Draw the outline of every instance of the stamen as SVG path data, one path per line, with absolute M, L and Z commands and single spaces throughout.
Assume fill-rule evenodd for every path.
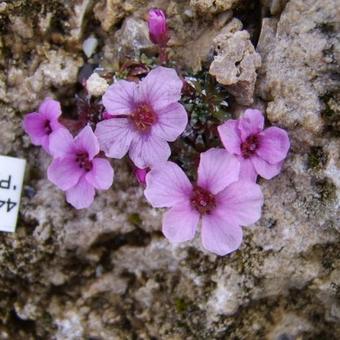
M 76 155 L 76 162 L 78 163 L 79 167 L 84 169 L 84 170 L 88 172 L 92 170 L 93 166 L 92 161 L 89 160 L 89 158 L 88 153 L 84 152 L 81 152 Z
M 147 104 L 140 104 L 133 113 L 132 112 L 131 118 L 135 126 L 139 131 L 144 132 L 148 132 L 151 128 L 151 127 L 156 121 L 156 116 L 152 108 Z
M 212 212 L 212 211 L 216 206 L 216 202 L 215 197 L 213 194 L 206 190 L 198 186 L 194 187 L 194 188 L 192 192 L 191 199 L 191 203 L 194 208 L 201 214 L 208 214 Z
M 259 141 L 257 135 L 250 135 L 246 140 L 246 141 L 241 144 L 241 149 L 242 155 L 244 158 L 248 158 L 254 154 L 259 145 Z

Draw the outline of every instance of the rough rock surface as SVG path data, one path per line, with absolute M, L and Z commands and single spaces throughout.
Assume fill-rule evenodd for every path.
M 279 22 L 275 19 L 264 19 L 258 49 L 262 57 L 263 65 L 260 75 L 258 90 L 259 95 L 268 102 L 267 114 L 271 121 L 285 121 L 285 125 L 291 128 L 301 124 L 310 132 L 320 132 L 325 124 L 322 114 L 329 99 L 333 97 L 338 91 L 340 82 L 336 74 L 340 60 L 339 41 L 339 11 L 335 10 L 338 6 L 338 1 L 334 0 L 326 1 L 299 1 L 295 0 L 288 3 L 282 13 Z
M 281 13 L 288 1 L 289 0 L 261 0 L 261 4 L 262 4 L 264 8 L 269 10 L 270 14 L 275 15 L 277 15 Z
M 214 13 L 223 11 L 231 9 L 237 5 L 240 1 L 241 0 L 190 0 L 190 4 L 197 10 L 202 13 Z
M 261 56 L 256 52 L 254 47 L 250 40 L 250 36 L 248 32 L 244 30 L 240 31 L 234 28 L 238 26 L 242 27 L 238 20 L 234 20 L 225 27 L 214 39 L 214 44 L 217 51 L 217 55 L 214 59 L 210 66 L 209 73 L 217 78 L 218 82 L 226 86 L 227 91 L 234 95 L 237 102 L 242 105 L 251 105 L 254 101 L 253 99 L 256 79 L 257 75 L 256 71 L 261 65 Z
M 117 62 L 110 48 L 120 43 L 111 37 L 118 36 L 119 24 L 130 20 L 141 25 L 132 43 L 146 42 L 142 20 L 145 16 L 146 2 L 137 0 L 92 2 L 78 1 L 71 5 L 63 1 L 35 1 L 15 0 L 0 2 L 0 154 L 27 158 L 28 165 L 17 231 L 13 234 L 0 233 L 0 339 L 201 339 L 339 339 L 340 307 L 339 211 L 340 205 L 339 113 L 336 68 L 339 59 L 336 18 L 337 0 L 291 0 L 271 17 L 262 19 L 260 42 L 249 29 L 250 37 L 262 59 L 255 90 L 255 104 L 266 108 L 268 121 L 288 129 L 292 144 L 290 153 L 281 175 L 270 181 L 260 181 L 265 197 L 262 219 L 252 228 L 247 228 L 241 249 L 229 256 L 217 257 L 204 251 L 197 236 L 194 242 L 173 246 L 160 233 L 161 212 L 148 206 L 143 197 L 142 189 L 133 178 L 128 165 L 122 161 L 114 161 L 117 178 L 112 190 L 99 194 L 92 208 L 84 211 L 76 211 L 66 204 L 62 193 L 46 180 L 46 169 L 50 161 L 43 151 L 33 146 L 21 129 L 23 113 L 35 110 L 40 100 L 47 95 L 63 100 L 63 111 L 72 111 L 73 97 L 78 87 L 77 76 L 83 65 L 97 64 L 102 56 L 107 67 Z M 195 12 L 197 1 L 147 1 L 147 6 L 164 6 L 168 11 L 174 55 L 179 62 L 186 46 L 199 46 L 199 32 L 206 32 L 202 53 L 193 63 L 200 69 L 214 48 L 213 39 L 233 21 L 231 12 L 214 15 L 211 8 Z M 99 39 L 98 53 L 89 60 L 81 53 L 82 42 L 91 32 Z M 236 8 L 235 13 L 245 28 L 237 34 L 246 35 L 249 17 L 238 13 Z M 183 57 L 183 67 L 190 64 L 189 58 Z M 254 72 L 254 66 L 246 65 L 246 72 Z M 240 109 L 232 106 L 229 111 L 234 115 Z M 269 9 L 266 0 L 264 14 Z

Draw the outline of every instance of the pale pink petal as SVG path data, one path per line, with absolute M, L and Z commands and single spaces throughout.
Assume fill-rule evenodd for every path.
M 95 194 L 95 190 L 93 186 L 86 181 L 85 176 L 83 176 L 77 184 L 66 192 L 66 198 L 67 202 L 77 209 L 81 209 L 88 208 L 92 203 L 94 199 Z
M 50 135 L 45 135 L 47 136 L 42 137 L 41 141 L 41 145 L 44 150 L 48 153 L 50 154 L 50 147 L 49 149 L 50 141 Z
M 223 149 L 212 148 L 205 152 L 201 153 L 199 166 L 198 169 L 198 185 L 214 194 L 219 192 L 226 188 L 229 184 L 238 180 L 239 176 L 240 167 L 240 163 L 238 159 L 227 151 Z
M 252 162 L 250 158 L 248 158 L 246 159 L 241 156 L 238 157 L 238 158 L 240 162 L 240 172 L 239 179 L 242 180 L 249 180 L 255 182 L 256 182 L 257 178 L 257 173 Z
M 73 137 L 70 132 L 66 129 L 64 128 L 60 128 L 54 132 L 50 135 L 49 148 L 51 155 L 55 158 L 65 157 L 73 152 Z
M 100 150 L 98 140 L 93 131 L 89 125 L 86 125 L 75 138 L 74 141 L 74 145 L 77 150 L 83 152 L 81 151 L 86 151 L 88 154 L 90 160 L 91 160 L 95 157 L 94 156 L 98 154 Z
M 113 118 L 98 123 L 96 127 L 95 134 L 97 137 L 101 148 L 105 153 L 107 157 L 115 158 L 120 159 L 125 156 L 128 151 L 130 147 L 131 142 L 135 133 L 128 119 L 124 118 Z
M 39 107 L 39 113 L 45 114 L 47 118 L 48 117 L 50 121 L 54 121 L 58 119 L 58 117 L 60 117 L 62 113 L 60 103 L 57 101 L 50 98 L 46 98 L 41 104 Z
M 232 154 L 240 155 L 241 151 L 240 147 L 242 142 L 241 143 L 240 133 L 238 129 L 238 121 L 236 120 L 229 120 L 222 124 L 223 125 L 218 126 L 218 130 L 220 138 L 223 144 L 227 151 L 228 151 Z
M 169 161 L 151 169 L 151 170 L 146 176 L 146 188 L 144 192 L 145 196 L 153 207 L 171 207 L 189 201 L 192 190 L 192 185 L 184 172 L 178 165 Z
M 217 206 L 214 212 L 214 214 L 222 217 L 233 225 L 249 225 L 254 223 L 261 217 L 261 208 L 263 204 L 263 195 L 261 191 L 260 186 L 253 182 L 241 180 L 230 185 L 223 191 L 219 193 L 216 197 Z
M 129 152 L 129 157 L 134 163 L 137 167 L 142 168 L 151 167 L 163 162 L 167 161 L 170 156 L 171 152 L 169 145 L 166 141 L 156 136 L 151 134 L 145 135 L 138 135 L 132 140 Z
M 100 158 L 95 158 L 92 162 L 93 167 L 91 171 L 86 174 L 86 180 L 93 186 L 97 189 L 102 190 L 106 190 L 110 188 L 113 182 L 114 174 L 113 168 L 108 160 Z
M 139 103 L 140 102 L 145 102 L 151 105 L 156 112 L 167 106 L 172 103 L 179 101 L 181 94 L 181 90 L 183 86 L 183 82 L 178 76 L 174 69 L 160 66 L 154 69 L 140 82 L 137 93 Z
M 35 113 L 30 113 L 25 116 L 24 119 L 23 123 L 23 127 L 25 131 L 31 138 L 33 144 L 36 145 L 41 145 L 42 138 L 46 136 L 47 135 L 45 125 L 48 121 L 48 119 L 43 115 L 33 112 Z
M 184 131 L 188 121 L 188 117 L 187 113 L 185 109 L 181 104 L 177 103 L 173 103 L 162 109 L 158 110 L 157 115 L 157 120 L 156 124 L 152 128 L 152 132 L 159 137 L 164 139 L 168 141 L 175 141 L 178 136 Z
M 162 229 L 163 233 L 168 240 L 173 243 L 185 242 L 194 238 L 196 230 L 199 220 L 200 216 L 198 212 L 192 209 L 189 203 L 185 203 L 173 207 L 164 214 L 163 218 Z
M 257 155 L 269 163 L 274 164 L 282 161 L 287 155 L 290 145 L 288 134 L 285 130 L 275 127 L 271 127 L 266 129 L 258 135 L 259 141 L 259 146 L 256 151 Z
M 80 178 L 84 174 L 84 170 L 79 167 L 75 161 L 74 157 L 68 157 L 61 159 L 54 159 L 49 167 L 47 172 L 48 176 L 48 179 L 62 190 L 67 190 L 71 188 L 76 185 Z
M 271 164 L 267 162 L 261 158 L 257 156 L 252 156 L 251 160 L 257 173 L 262 177 L 266 179 L 270 179 L 274 177 L 280 173 L 283 163 L 283 161 L 275 164 Z
M 214 214 L 209 215 L 204 215 L 202 218 L 202 226 L 201 235 L 203 247 L 209 251 L 221 256 L 228 254 L 236 250 L 240 247 L 242 241 L 243 235 L 241 227 L 233 224 L 228 220 Z
M 239 120 L 238 127 L 240 131 L 242 141 L 245 141 L 250 135 L 254 135 L 262 131 L 264 127 L 264 117 L 262 113 L 258 110 L 252 109 L 247 109 L 244 114 Z
M 136 88 L 137 87 L 136 83 L 124 80 L 120 80 L 110 86 L 102 97 L 102 101 L 104 106 L 106 110 L 109 114 L 130 114 L 134 111 L 135 105 L 134 99 Z

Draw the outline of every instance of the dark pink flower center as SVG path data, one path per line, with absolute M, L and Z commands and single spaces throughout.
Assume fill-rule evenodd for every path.
M 87 152 L 80 152 L 76 154 L 76 162 L 78 163 L 79 167 L 83 169 L 88 172 L 92 170 L 93 166 L 92 161 L 89 160 L 89 157 Z
M 49 120 L 46 120 L 44 125 L 44 129 L 46 134 L 49 135 L 52 133 L 52 128 Z
M 132 112 L 131 118 L 134 124 L 137 129 L 138 130 L 142 132 L 148 132 L 153 124 L 156 122 L 156 115 L 150 105 L 146 104 L 140 104 L 133 113 Z
M 248 158 L 254 154 L 259 145 L 259 140 L 257 135 L 250 135 L 241 145 L 241 149 L 242 155 L 244 158 Z
M 209 214 L 216 206 L 216 202 L 215 197 L 213 194 L 206 190 L 198 186 L 195 186 L 192 192 L 191 198 L 190 200 L 193 207 L 194 208 L 201 214 Z

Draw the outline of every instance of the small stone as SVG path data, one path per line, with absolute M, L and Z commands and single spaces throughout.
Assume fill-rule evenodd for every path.
M 96 96 L 100 96 L 104 94 L 104 93 L 108 87 L 109 86 L 106 80 L 98 75 L 97 73 L 93 73 L 88 79 L 86 83 L 86 87 L 90 95 Z
M 250 36 L 248 32 L 244 30 L 243 31 L 229 32 L 223 32 L 216 37 L 214 41 L 218 55 L 214 59 L 210 67 L 209 73 L 216 77 L 218 82 L 226 86 L 227 91 L 234 95 L 237 102 L 242 105 L 251 105 L 254 101 L 253 97 L 257 75 L 256 71 L 261 65 L 261 57 L 256 51 L 250 40 Z
M 0 13 L 4 13 L 6 11 L 7 7 L 7 3 L 5 2 L 1 2 L 0 5 Z
M 83 51 L 87 57 L 88 58 L 90 58 L 94 53 L 98 45 L 98 41 L 96 37 L 94 35 L 90 35 L 86 40 L 85 39 L 82 46 L 83 50 Z

